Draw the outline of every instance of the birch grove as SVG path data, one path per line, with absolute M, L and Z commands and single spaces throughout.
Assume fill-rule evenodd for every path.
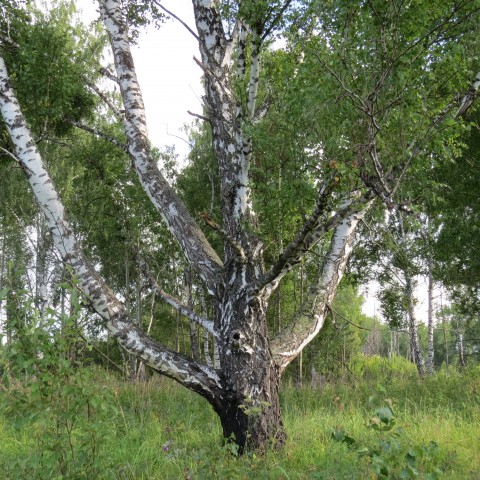
M 139 259 L 141 270 L 159 298 L 198 325 L 215 343 L 215 359 L 204 363 L 170 349 L 140 329 L 121 296 L 112 290 L 88 259 L 42 159 L 15 92 L 9 67 L 0 56 L 0 111 L 13 147 L 11 153 L 23 170 L 63 262 L 74 271 L 80 288 L 105 326 L 127 352 L 142 359 L 152 369 L 171 378 L 205 398 L 219 416 L 225 438 L 252 449 L 281 448 L 286 439 L 279 401 L 280 376 L 285 369 L 320 332 L 355 245 L 356 231 L 372 209 L 408 209 L 399 201 L 402 183 L 412 165 L 424 153 L 435 125 L 433 112 L 427 112 L 417 128 L 404 132 L 406 139 L 379 140 L 391 114 L 398 116 L 397 106 L 402 104 L 407 86 L 393 87 L 390 81 L 397 60 L 411 54 L 417 42 L 386 35 L 379 47 L 387 57 L 376 76 L 357 89 L 357 77 L 344 76 L 324 61 L 321 51 L 327 48 L 329 40 L 327 16 L 323 19 L 324 25 L 312 25 L 310 36 L 298 40 L 293 17 L 306 24 L 320 20 L 302 7 L 304 2 L 270 2 L 249 0 L 232 9 L 233 18 L 223 18 L 222 1 L 192 0 L 200 58 L 194 59 L 203 73 L 205 91 L 203 116 L 211 128 L 212 146 L 220 177 L 220 219 L 203 218 L 204 224 L 185 204 L 160 171 L 150 143 L 142 94 L 132 57 L 125 3 L 119 0 L 99 0 L 99 9 L 116 67 L 112 76 L 120 91 L 124 109 L 115 111 L 123 126 L 129 158 L 145 194 L 167 226 L 209 299 L 210 308 L 197 312 L 160 286 L 151 266 Z M 319 174 L 314 183 L 318 195 L 302 225 L 273 262 L 265 262 L 265 243 L 259 234 L 260 221 L 251 184 L 255 147 L 251 133 L 271 108 L 268 102 L 260 103 L 262 84 L 262 57 L 269 51 L 268 40 L 281 28 L 293 32 L 290 41 L 301 46 L 304 60 L 295 72 L 295 81 L 310 81 L 321 72 L 333 82 L 332 99 L 353 109 L 356 116 L 348 130 L 335 139 L 339 155 L 345 155 L 344 170 L 338 171 L 329 155 L 328 138 L 317 137 Z M 315 278 L 296 313 L 278 334 L 269 331 L 267 316 L 269 301 L 281 282 L 320 242 L 328 245 Z M 459 8 L 451 18 L 446 6 L 433 30 L 418 33 L 430 41 L 439 41 L 447 26 L 456 26 L 464 12 Z M 222 240 L 222 252 L 216 251 L 206 237 L 207 228 Z M 297 101 L 308 109 L 309 98 L 300 96 Z M 427 56 L 429 44 L 413 54 Z M 465 98 L 455 116 L 465 110 Z M 337 41 L 332 32 L 331 46 Z

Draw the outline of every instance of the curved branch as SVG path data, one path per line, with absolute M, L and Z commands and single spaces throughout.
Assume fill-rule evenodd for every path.
M 372 199 L 365 203 L 360 211 L 353 211 L 348 216 L 344 216 L 342 220 L 336 227 L 328 251 L 316 282 L 310 288 L 305 300 L 295 315 L 292 322 L 272 339 L 271 346 L 273 357 L 279 368 L 282 372 L 286 367 L 318 333 L 322 328 L 331 303 L 335 295 L 338 286 L 343 276 L 352 248 L 357 226 L 375 200 Z
M 65 214 L 63 205 L 48 173 L 45 169 L 39 152 L 21 110 L 11 85 L 3 58 L 0 55 L 0 111 L 11 139 L 15 147 L 15 155 L 27 178 L 39 206 L 45 217 L 56 248 L 65 264 L 72 268 L 78 280 L 77 286 L 87 297 L 92 307 L 102 319 L 103 323 L 125 350 L 143 359 L 147 365 L 168 376 L 205 397 L 214 405 L 220 395 L 221 381 L 216 371 L 169 349 L 148 337 L 134 324 L 130 321 L 124 305 L 120 302 L 106 284 L 104 280 L 95 270 L 84 255 L 80 242 L 75 236 Z

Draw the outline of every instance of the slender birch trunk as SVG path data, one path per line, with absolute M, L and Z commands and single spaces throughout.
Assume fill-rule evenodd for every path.
M 49 234 L 43 216 L 36 219 L 36 237 L 35 260 L 35 300 L 36 306 L 40 314 L 40 317 L 43 322 L 49 302 L 48 287 L 48 275 L 50 266 L 49 263 L 49 251 L 51 247 L 50 243 Z
M 459 363 L 460 367 L 464 368 L 466 367 L 466 363 L 464 349 L 464 343 L 463 334 L 458 328 L 457 333 L 457 347 L 458 351 Z
M 426 362 L 426 368 L 428 375 L 433 375 L 434 371 L 434 328 L 433 295 L 434 283 L 433 278 L 431 272 L 431 265 L 429 262 L 428 281 L 428 289 L 427 293 L 428 303 L 427 333 L 428 346 L 428 350 Z
M 0 330 L 2 334 L 6 334 L 7 329 L 6 314 L 4 313 L 3 300 L 3 289 L 5 284 L 6 270 L 6 237 L 5 233 L 4 220 L 3 216 L 0 216 L 0 238 L 1 242 L 0 255 L 0 293 L 0 311 Z
M 410 351 L 412 359 L 416 366 L 419 374 L 422 378 L 425 374 L 425 366 L 420 344 L 418 333 L 416 313 L 415 312 L 415 300 L 412 280 L 409 274 L 405 272 L 405 280 L 407 304 L 408 326 Z

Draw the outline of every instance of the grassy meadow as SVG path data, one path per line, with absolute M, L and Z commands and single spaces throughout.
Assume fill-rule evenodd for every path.
M 347 379 L 332 381 L 321 390 L 283 385 L 282 401 L 284 417 L 289 438 L 284 451 L 257 455 L 251 452 L 238 459 L 234 445 L 222 445 L 220 425 L 213 411 L 205 401 L 167 379 L 156 377 L 146 383 L 130 384 L 100 369 L 85 369 L 68 378 L 59 378 L 53 373 L 29 383 L 14 381 L 4 382 L 0 395 L 0 479 L 26 479 L 326 479 L 414 478 L 427 479 L 480 479 L 480 367 L 469 369 L 461 374 L 454 371 L 437 373 L 433 378 L 418 379 L 413 372 L 392 368 L 386 360 L 378 359 L 377 364 L 358 369 Z

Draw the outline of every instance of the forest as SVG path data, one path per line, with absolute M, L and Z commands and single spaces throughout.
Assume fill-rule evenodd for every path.
M 480 85 L 480 0 L 191 0 L 192 22 L 177 15 L 174 3 L 157 0 L 0 0 L 0 479 L 473 479 L 480 478 L 480 264 L 478 253 L 480 226 L 480 107 L 476 99 Z M 172 144 L 156 144 L 149 136 L 144 98 L 133 58 L 150 32 L 172 24 L 199 45 L 191 60 L 202 74 L 201 108 L 185 114 L 185 155 Z M 158 89 L 172 88 L 170 66 L 154 68 Z M 367 316 L 365 291 L 375 290 L 376 311 Z M 86 23 L 81 8 L 95 3 L 96 19 Z M 156 47 L 164 52 L 176 47 L 167 42 Z

